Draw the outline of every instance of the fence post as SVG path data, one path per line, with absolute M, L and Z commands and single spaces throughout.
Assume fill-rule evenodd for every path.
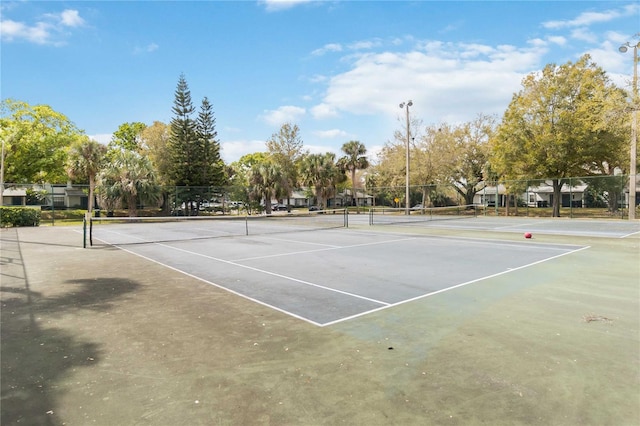
M 499 216 L 499 210 L 498 206 L 499 202 L 499 181 L 497 181 L 495 185 L 495 201 L 494 205 L 495 213 L 496 216 Z
M 569 186 L 570 204 L 570 218 L 573 218 L 573 192 L 572 178 L 569 178 Z
M 527 179 L 526 184 L 526 217 L 529 217 L 530 197 L 529 190 L 529 182 Z

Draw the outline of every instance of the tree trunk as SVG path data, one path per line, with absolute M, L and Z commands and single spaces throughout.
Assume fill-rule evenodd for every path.
M 268 215 L 272 213 L 271 206 L 271 194 L 267 194 L 269 195 L 265 195 L 265 213 Z
M 137 215 L 136 197 L 134 195 L 130 195 L 127 197 L 128 205 L 129 217 L 136 217 Z
M 90 215 L 93 209 L 94 198 L 95 184 L 95 176 L 91 175 L 89 177 L 89 192 L 88 197 L 89 195 L 88 204 L 88 211 L 89 215 Z
M 505 216 L 509 216 L 510 208 L 510 204 L 511 194 L 507 193 L 505 196 L 506 200 L 505 207 Z

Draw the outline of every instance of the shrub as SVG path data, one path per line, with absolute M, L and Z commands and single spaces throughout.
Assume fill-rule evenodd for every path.
M 39 226 L 40 222 L 40 210 L 38 209 L 23 207 L 8 207 L 0 206 L 0 226 L 4 227 L 15 226 Z

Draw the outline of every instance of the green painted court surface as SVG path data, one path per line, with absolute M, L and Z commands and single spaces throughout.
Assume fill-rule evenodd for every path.
M 2 229 L 2 424 L 231 424 L 447 424 L 634 425 L 640 418 L 640 228 L 638 222 L 485 218 L 370 227 L 366 215 L 349 215 L 349 228 L 173 242 L 82 248 L 81 229 L 73 227 Z M 522 238 L 525 231 L 533 232 L 532 240 Z

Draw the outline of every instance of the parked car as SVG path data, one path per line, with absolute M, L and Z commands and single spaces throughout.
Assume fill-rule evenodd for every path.
M 276 204 L 272 204 L 272 211 L 288 211 L 289 209 L 287 205 L 283 204 L 275 203 Z

